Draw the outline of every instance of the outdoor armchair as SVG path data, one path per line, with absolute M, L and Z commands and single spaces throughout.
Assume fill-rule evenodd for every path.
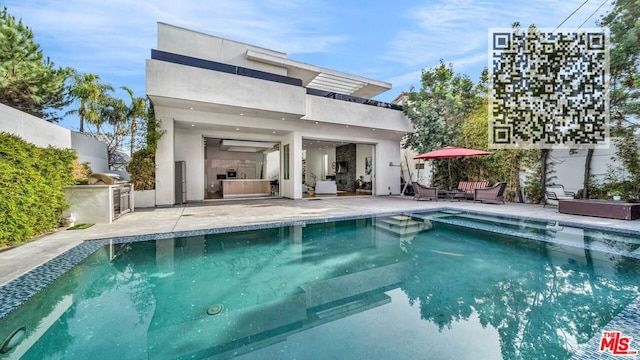
M 491 203 L 504 203 L 504 193 L 507 183 L 505 182 L 499 182 L 491 187 L 485 188 L 476 188 L 475 190 L 474 201 L 477 201 Z
M 438 197 L 438 189 L 434 187 L 425 187 L 416 182 L 412 182 L 414 190 L 414 200 L 432 200 L 437 201 Z
M 545 199 L 543 207 L 548 203 L 548 200 L 556 201 L 563 200 L 569 200 L 575 198 L 575 193 L 570 191 L 565 191 L 563 185 L 559 184 L 554 184 L 556 185 L 551 185 L 546 187 L 545 192 Z

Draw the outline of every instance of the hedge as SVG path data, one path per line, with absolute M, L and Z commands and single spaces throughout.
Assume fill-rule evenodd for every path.
M 0 248 L 19 244 L 27 241 L 33 237 L 47 232 L 58 227 L 64 210 L 68 207 L 65 197 L 64 188 L 75 183 L 72 174 L 72 161 L 77 158 L 74 149 L 41 148 L 27 142 L 17 136 L 5 133 L 0 133 Z

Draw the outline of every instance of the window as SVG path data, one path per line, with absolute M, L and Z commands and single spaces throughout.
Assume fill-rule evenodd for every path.
M 283 148 L 283 179 L 285 180 L 289 180 L 290 178 L 289 155 L 290 144 L 286 144 Z
M 329 158 L 328 154 L 324 154 L 323 157 L 323 163 L 321 179 L 325 180 L 327 175 L 329 174 Z

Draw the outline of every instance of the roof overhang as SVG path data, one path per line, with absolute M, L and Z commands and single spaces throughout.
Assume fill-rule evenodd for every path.
M 365 98 L 371 98 L 384 92 L 391 89 L 392 85 L 390 83 L 328 69 L 301 62 L 296 61 L 283 57 L 264 53 L 249 49 L 246 53 L 246 58 L 255 61 L 282 67 L 287 69 L 287 76 L 301 79 L 305 87 Z

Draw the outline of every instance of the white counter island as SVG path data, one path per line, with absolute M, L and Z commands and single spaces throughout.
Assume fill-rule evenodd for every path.
M 223 198 L 252 197 L 270 196 L 270 180 L 266 179 L 229 179 L 225 180 L 221 180 L 221 193 Z

